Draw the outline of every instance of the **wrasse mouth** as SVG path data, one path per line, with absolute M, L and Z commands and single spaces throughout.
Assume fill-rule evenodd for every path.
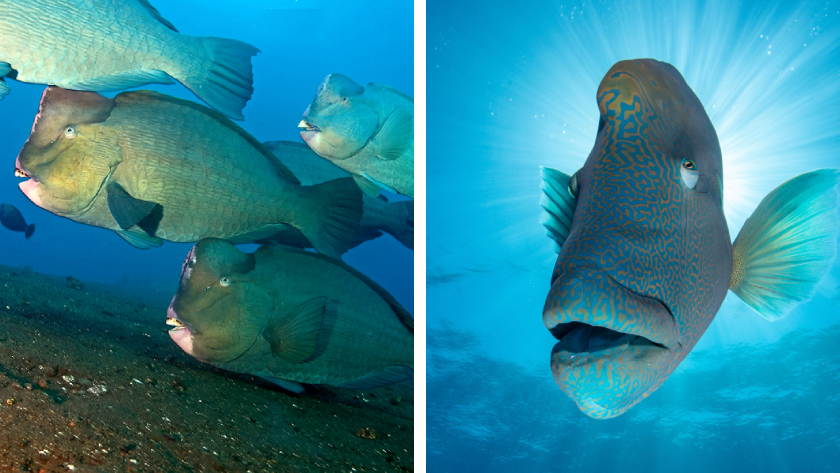
M 298 128 L 300 131 L 319 132 L 321 131 L 317 126 L 310 123 L 305 120 L 301 120 L 298 125 Z
M 643 336 L 620 332 L 601 326 L 595 326 L 580 322 L 559 323 L 549 331 L 559 340 L 554 351 L 564 351 L 572 353 L 594 353 L 615 348 L 634 346 L 668 349 L 665 345 L 650 340 Z
M 177 319 L 173 317 L 167 317 L 166 325 L 170 325 L 175 327 L 171 329 L 170 328 L 170 332 L 182 330 L 186 328 L 186 326 L 181 322 Z

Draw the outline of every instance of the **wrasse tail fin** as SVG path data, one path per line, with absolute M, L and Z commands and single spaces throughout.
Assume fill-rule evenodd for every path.
M 541 173 L 542 181 L 541 188 L 543 192 L 540 203 L 545 211 L 540 218 L 540 223 L 546 227 L 548 237 L 556 242 L 555 252 L 559 253 L 560 249 L 567 238 L 569 234 L 576 207 L 576 198 L 569 193 L 570 176 L 551 168 L 541 167 Z
M 237 120 L 244 120 L 242 111 L 253 92 L 253 75 L 251 57 L 260 52 L 257 48 L 249 44 L 232 39 L 209 37 L 198 37 L 197 40 L 209 51 L 208 58 L 201 68 L 190 72 L 186 77 L 175 77 L 197 96 L 213 108 L 225 115 Z
M 320 208 L 305 213 L 300 216 L 300 224 L 295 225 L 318 252 L 332 257 L 338 258 L 352 246 L 356 239 L 363 210 L 362 195 L 358 187 L 351 178 L 341 178 L 313 186 L 303 188 L 311 195 L 307 196 Z
M 821 169 L 797 176 L 785 182 L 765 197 L 743 226 L 733 245 L 733 268 L 730 289 L 767 320 L 777 320 L 789 314 L 795 306 L 810 299 L 833 263 L 840 227 L 837 185 L 840 181 L 840 169 Z

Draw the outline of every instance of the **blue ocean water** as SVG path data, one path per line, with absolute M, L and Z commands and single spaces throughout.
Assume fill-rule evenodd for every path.
M 577 472 L 840 471 L 840 264 L 835 264 L 813 298 L 780 322 L 767 322 L 730 292 L 711 326 L 689 356 L 656 392 L 616 419 L 594 420 L 581 413 L 554 383 L 548 361 L 555 340 L 543 325 L 541 315 L 556 255 L 540 223 L 540 165 L 571 173 L 580 168 L 592 148 L 598 123 L 596 87 L 607 70 L 618 60 L 649 57 L 674 64 L 700 99 L 718 133 L 723 156 L 725 213 L 733 239 L 763 196 L 790 177 L 815 169 L 840 166 L 840 132 L 836 112 L 840 103 L 840 2 L 668 1 L 450 2 L 432 1 L 427 4 L 427 206 L 427 459 L 429 471 L 527 471 Z
M 245 120 L 237 123 L 261 141 L 286 140 L 301 142 L 297 125 L 324 77 L 333 72 L 343 73 L 361 84 L 372 82 L 388 85 L 413 96 L 414 83 L 413 32 L 413 6 L 405 1 L 384 5 L 374 1 L 280 0 L 252 0 L 236 2 L 184 0 L 151 2 L 180 32 L 193 35 L 226 37 L 248 42 L 262 51 L 252 60 L 255 92 L 244 110 Z M 6 164 L 0 176 L 0 202 L 14 204 L 29 222 L 38 225 L 34 235 L 28 242 L 22 235 L 0 228 L 0 264 L 12 266 L 31 266 L 35 271 L 118 285 L 155 294 L 166 305 L 177 288 L 181 265 L 192 244 L 165 243 L 162 247 L 145 250 L 134 249 L 111 231 L 87 226 L 58 217 L 32 204 L 17 188 L 22 179 L 13 176 L 15 157 L 28 137 L 44 86 L 10 81 L 11 92 L 0 104 L 0 157 Z M 345 255 L 344 260 L 384 286 L 408 311 L 413 311 L 413 253 L 387 234 L 374 241 L 365 243 Z M 181 84 L 167 86 L 153 85 L 142 87 L 193 101 L 200 101 Z M 255 245 L 242 245 L 243 250 L 254 251 Z M 400 196 L 388 195 L 393 200 L 402 200 Z

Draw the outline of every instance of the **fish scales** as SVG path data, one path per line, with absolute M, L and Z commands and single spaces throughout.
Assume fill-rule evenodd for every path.
M 212 107 L 235 119 L 243 119 L 241 111 L 253 91 L 250 58 L 259 51 L 252 46 L 234 40 L 190 36 L 179 33 L 150 6 L 137 0 L 6 0 L 0 3 L 0 62 L 8 62 L 16 72 L 14 79 L 25 82 L 56 85 L 68 89 L 97 91 L 118 90 L 153 83 L 169 84 L 176 78 Z

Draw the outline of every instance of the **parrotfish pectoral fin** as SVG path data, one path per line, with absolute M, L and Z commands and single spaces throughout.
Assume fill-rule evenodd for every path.
M 403 381 L 407 381 L 413 379 L 413 369 L 407 366 L 399 365 L 392 366 L 380 371 L 376 371 L 349 383 L 340 386 L 338 387 L 349 389 L 370 389 Z
M 162 238 L 154 237 L 142 232 L 121 230 L 114 232 L 131 245 L 139 249 L 148 249 L 152 247 L 158 247 L 162 246 L 163 242 Z
M 263 334 L 263 338 L 269 343 L 272 351 L 288 362 L 293 363 L 301 363 L 314 353 L 325 316 L 329 309 L 326 297 L 318 297 L 309 300 L 299 305 L 286 314 L 275 313 L 269 321 Z
M 269 376 L 259 376 L 264 379 L 277 385 L 284 389 L 292 392 L 298 394 L 304 392 L 304 386 L 299 383 L 287 380 L 277 378 Z
M 25 237 L 28 241 L 31 238 L 35 230 L 35 224 L 32 224 L 28 225 L 25 231 Z
M 412 112 L 404 107 L 397 107 L 384 121 L 371 140 L 376 150 L 375 154 L 377 158 L 388 160 L 394 160 L 398 158 L 403 154 L 413 138 L 413 116 Z
M 542 181 L 541 188 L 543 192 L 540 202 L 545 211 L 541 216 L 540 221 L 547 229 L 547 236 L 556 242 L 555 251 L 558 253 L 569 234 L 576 207 L 576 198 L 569 191 L 569 184 L 571 177 L 561 172 L 551 168 L 541 167 L 541 173 Z
M 352 175 L 354 181 L 362 191 L 366 195 L 370 197 L 375 198 L 380 195 L 380 187 L 375 183 L 362 175 Z
M 115 182 L 110 182 L 107 186 L 107 200 L 110 212 L 116 221 L 123 230 L 127 230 L 135 225 L 153 212 L 157 204 L 153 202 L 144 201 L 133 197 L 125 191 L 121 185 Z
M 768 320 L 776 320 L 789 314 L 795 306 L 810 299 L 819 284 L 830 268 L 834 259 L 840 227 L 837 185 L 840 181 L 840 169 L 822 169 L 797 176 L 780 185 L 763 199 L 756 210 L 746 221 L 733 245 L 733 269 L 730 289 L 751 307 Z

